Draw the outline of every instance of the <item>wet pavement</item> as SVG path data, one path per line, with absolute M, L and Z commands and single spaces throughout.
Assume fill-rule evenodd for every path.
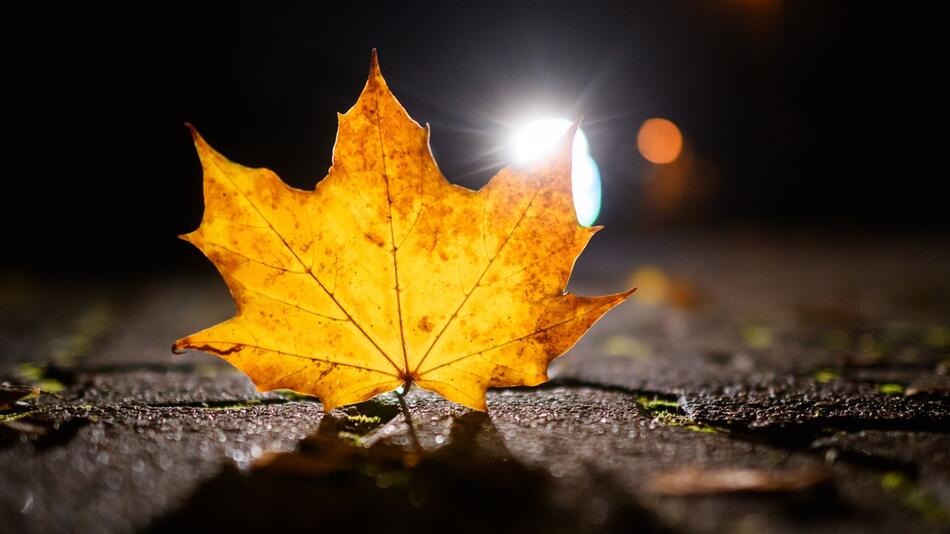
M 332 527 L 360 529 L 553 532 L 614 531 L 703 532 L 946 532 L 950 527 L 950 252 L 945 237 L 877 239 L 755 236 L 647 237 L 631 242 L 612 240 L 605 230 L 578 262 L 571 289 L 588 294 L 620 290 L 636 282 L 639 295 L 609 314 L 551 368 L 552 382 L 541 387 L 492 391 L 487 415 L 469 411 L 417 389 L 408 396 L 409 422 L 392 394 L 325 415 L 318 401 L 285 392 L 258 393 L 245 377 L 209 354 L 170 355 L 172 340 L 231 315 L 233 307 L 224 284 L 208 270 L 195 277 L 151 278 L 135 282 L 55 280 L 7 274 L 0 284 L 0 381 L 44 390 L 0 410 L 0 524 L 4 532 L 160 532 L 198 527 L 237 530 Z

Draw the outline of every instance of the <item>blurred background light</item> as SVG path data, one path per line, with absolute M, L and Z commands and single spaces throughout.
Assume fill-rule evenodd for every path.
M 652 118 L 647 120 L 641 125 L 637 137 L 637 146 L 642 156 L 647 160 L 656 164 L 667 164 L 676 160 L 682 151 L 683 143 L 683 137 L 678 127 L 671 121 L 661 118 Z
M 590 154 L 589 143 L 583 130 L 579 128 L 574 138 L 572 149 L 572 192 L 576 215 L 579 223 L 586 226 L 594 225 L 601 209 L 602 191 L 599 169 L 595 160 Z M 525 163 L 547 153 L 561 136 L 571 126 L 572 121 L 562 118 L 549 118 L 531 121 L 515 131 L 511 138 L 510 146 L 512 162 Z

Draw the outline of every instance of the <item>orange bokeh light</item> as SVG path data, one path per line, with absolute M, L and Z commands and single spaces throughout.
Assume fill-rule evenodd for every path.
M 675 161 L 681 153 L 683 145 L 683 137 L 678 127 L 671 121 L 661 118 L 651 118 L 644 122 L 637 135 L 637 146 L 643 157 L 654 164 L 666 164 Z

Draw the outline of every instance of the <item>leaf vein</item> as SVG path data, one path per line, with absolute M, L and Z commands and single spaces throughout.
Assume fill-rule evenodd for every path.
M 397 372 L 401 371 L 395 363 L 369 334 L 353 318 L 349 313 L 336 298 L 326 287 L 318 277 L 310 270 L 306 270 L 311 277 L 331 299 L 347 317 L 374 346 L 377 350 L 394 368 Z M 281 241 L 288 250 L 302 267 L 306 268 L 306 265 L 289 244 L 264 215 L 259 208 L 248 195 L 245 194 L 237 184 L 235 184 L 229 174 L 225 172 L 218 166 L 216 162 L 213 162 L 216 168 L 247 201 L 253 207 L 264 222 L 269 226 L 271 230 Z M 281 269 L 287 271 L 287 269 Z
M 610 301 L 600 305 L 567 319 L 558 322 L 530 333 L 487 348 L 472 352 L 430 368 L 424 371 L 418 373 L 419 377 L 443 367 L 451 365 L 467 358 L 479 355 L 508 345 L 525 339 L 582 318 L 603 308 L 614 302 Z
M 202 340 L 201 343 L 206 344 L 223 344 L 238 345 L 249 348 L 256 349 L 286 356 L 304 359 L 312 361 L 352 368 L 373 372 L 397 378 L 397 375 L 383 370 L 335 360 L 280 350 L 271 348 L 257 344 L 248 344 L 225 340 Z
M 475 292 L 485 275 L 491 267 L 498 256 L 508 243 L 511 237 L 521 224 L 541 190 L 540 184 L 522 213 L 499 247 L 491 257 L 486 266 L 470 291 L 466 293 L 462 301 L 445 323 L 416 366 L 414 372 L 418 371 L 447 329 L 451 325 L 467 302 L 470 296 Z

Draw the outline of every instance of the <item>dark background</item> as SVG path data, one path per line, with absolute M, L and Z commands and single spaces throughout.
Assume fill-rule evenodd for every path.
M 378 47 L 382 69 L 391 87 L 415 119 L 432 124 L 434 153 L 449 180 L 476 188 L 505 163 L 504 147 L 510 126 L 534 113 L 585 117 L 585 127 L 604 180 L 605 204 L 599 221 L 610 234 L 722 228 L 812 232 L 819 235 L 935 232 L 949 228 L 940 164 L 947 138 L 940 121 L 938 70 L 945 67 L 936 44 L 943 32 L 935 15 L 914 4 L 775 0 L 709 0 L 693 2 L 452 2 L 425 4 L 349 2 L 279 6 L 247 3 L 96 6 L 5 8 L 2 26 L 3 185 L 2 189 L 3 269 L 72 273 L 93 272 L 132 274 L 150 270 L 189 269 L 203 261 L 199 253 L 174 237 L 198 226 L 201 210 L 200 168 L 183 123 L 190 120 L 216 148 L 240 164 L 271 167 L 291 185 L 309 188 L 326 173 L 335 136 L 336 115 L 353 105 L 366 77 L 370 49 Z M 641 122 L 657 115 L 677 122 L 686 139 L 686 152 L 679 162 L 660 170 L 640 158 L 634 139 Z M 664 195 L 663 182 L 680 184 Z

